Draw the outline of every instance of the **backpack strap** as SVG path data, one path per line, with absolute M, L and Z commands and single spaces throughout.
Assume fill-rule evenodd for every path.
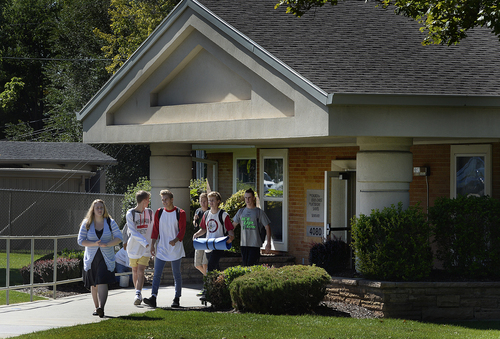
M 220 209 L 219 212 L 219 220 L 222 226 L 224 236 L 227 236 L 228 234 L 227 230 L 226 230 L 224 221 L 223 214 L 227 212 L 223 209 Z
M 175 208 L 177 221 L 179 221 L 180 217 L 180 209 L 176 207 L 173 208 Z M 160 219 L 164 209 L 163 207 L 159 209 L 159 216 L 158 214 L 159 219 Z
M 111 226 L 111 219 L 109 216 L 106 218 L 108 225 L 112 238 L 114 238 Z

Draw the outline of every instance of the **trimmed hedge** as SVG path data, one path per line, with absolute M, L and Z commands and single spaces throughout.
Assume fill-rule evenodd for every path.
M 401 203 L 399 203 L 397 209 L 393 204 L 382 211 L 373 210 L 370 216 L 362 215 L 352 220 L 352 232 L 353 246 L 355 253 L 357 270 L 365 276 L 369 278 L 392 280 L 402 280 L 407 281 L 424 279 L 430 275 L 433 265 L 433 258 L 430 243 L 430 227 L 423 212 L 419 206 L 411 206 L 404 211 Z
M 500 201 L 486 196 L 481 197 L 471 196 L 460 196 L 455 199 L 445 198 L 437 199 L 433 207 L 429 208 L 429 219 L 433 225 L 435 240 L 437 246 L 436 257 L 443 262 L 443 266 L 448 273 L 477 278 L 484 277 L 500 277 L 500 255 Z
M 318 243 L 314 243 L 311 247 L 309 254 L 309 263 L 325 269 L 330 275 L 346 270 L 349 266 L 350 252 L 350 246 L 339 238 L 333 237 L 334 238 Z
M 308 266 L 294 265 L 271 269 L 252 272 L 244 275 L 234 280 L 230 285 L 230 293 L 233 305 L 237 310 L 249 312 L 268 314 L 299 314 L 308 312 L 318 305 L 323 299 L 326 294 L 326 288 L 331 278 L 326 271 L 322 268 L 314 266 Z
M 251 272 L 265 270 L 269 269 L 269 267 L 264 265 L 257 265 L 249 267 L 237 266 L 228 268 L 222 272 L 215 270 L 207 273 L 207 274 L 204 278 L 204 287 L 206 291 L 206 301 L 210 302 L 215 309 L 230 309 L 232 306 L 231 296 L 229 291 L 229 287 L 233 280 L 241 276 Z

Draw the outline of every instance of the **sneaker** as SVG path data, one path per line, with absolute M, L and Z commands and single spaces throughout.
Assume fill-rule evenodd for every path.
M 172 308 L 176 308 L 180 307 L 179 298 L 177 297 L 175 298 L 174 299 L 171 305 Z
M 139 294 L 136 294 L 134 300 L 134 305 L 136 305 L 136 306 L 141 304 L 143 299 L 142 300 L 142 296 L 139 292 Z
M 156 298 L 155 296 L 151 296 L 150 298 L 144 298 L 143 300 L 145 304 L 151 307 L 155 308 L 157 307 Z
M 205 289 L 202 289 L 201 291 L 197 293 L 197 296 L 202 297 L 200 296 L 204 296 L 206 292 Z

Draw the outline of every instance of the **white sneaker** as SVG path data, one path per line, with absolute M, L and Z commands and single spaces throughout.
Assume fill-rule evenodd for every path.
M 136 294 L 135 298 L 134 299 L 134 305 L 136 305 L 136 306 L 141 304 L 142 302 L 142 295 L 140 294 Z

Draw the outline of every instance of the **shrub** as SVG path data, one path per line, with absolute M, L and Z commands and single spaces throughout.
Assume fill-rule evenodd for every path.
M 192 214 L 193 213 L 197 210 L 196 209 L 200 207 L 199 200 L 199 195 L 204 192 L 207 192 L 207 179 L 203 178 L 199 179 L 192 179 L 191 178 L 189 187 L 190 191 L 190 197 Z
M 267 266 L 259 265 L 249 267 L 237 266 L 228 268 L 222 272 L 215 270 L 207 273 L 207 274 L 204 278 L 204 286 L 206 290 L 206 300 L 211 303 L 214 308 L 219 309 L 226 309 L 231 308 L 232 305 L 230 292 L 229 291 L 229 287 L 233 280 L 241 276 L 250 272 L 264 270 L 270 268 Z
M 82 277 L 82 272 L 80 266 L 80 260 L 75 258 L 71 259 L 65 258 L 57 258 L 57 281 Z M 35 260 L 33 272 L 35 283 L 47 282 L 52 282 L 53 280 L 54 260 L 53 259 Z M 28 265 L 21 268 L 20 271 L 23 278 L 23 284 L 30 284 L 30 271 L 31 265 Z
M 298 314 L 308 312 L 318 305 L 323 299 L 326 293 L 326 287 L 331 278 L 324 269 L 314 266 L 303 266 L 295 265 L 260 271 L 252 272 L 236 279 L 230 284 L 230 292 L 233 304 L 237 310 L 257 313 L 282 314 Z
M 433 230 L 437 246 L 436 257 L 443 262 L 443 266 L 449 273 L 462 275 L 470 277 L 499 276 L 500 258 L 500 201 L 489 197 L 460 196 L 455 199 L 445 198 L 436 199 L 434 206 L 429 209 L 429 219 L 433 226 Z
M 145 177 L 140 177 L 135 185 L 129 185 L 125 193 L 124 192 L 124 197 L 122 205 L 122 213 L 120 222 L 119 226 L 122 230 L 126 222 L 126 212 L 130 209 L 136 207 L 137 203 L 135 195 L 139 190 L 143 190 L 151 192 L 151 182 Z M 114 220 L 119 220 L 119 216 L 114 216 Z
M 334 238 L 318 243 L 312 244 L 309 254 L 309 263 L 325 269 L 330 275 L 344 270 L 348 268 L 350 256 L 350 249 L 348 245 L 339 238 L 333 237 Z
M 397 208 L 393 205 L 384 209 L 383 211 L 373 210 L 370 216 L 362 215 L 352 220 L 352 229 L 353 247 L 356 258 L 356 268 L 364 275 L 369 278 L 393 280 L 419 280 L 429 276 L 433 265 L 433 259 L 430 244 L 430 228 L 423 213 L 418 205 L 410 207 L 404 211 L 400 202 Z
M 84 251 L 80 250 L 69 250 L 65 248 L 62 251 L 58 252 L 58 270 L 60 266 L 60 259 L 72 259 L 71 263 L 63 264 L 61 265 L 66 266 L 71 266 L 71 272 L 67 274 L 63 272 L 67 270 L 61 266 L 61 270 L 58 273 L 58 280 L 77 278 L 82 276 Z M 34 283 L 40 283 L 44 282 L 43 278 L 40 272 L 45 270 L 40 268 L 40 262 L 51 261 L 51 266 L 52 264 L 54 256 L 52 252 L 41 257 L 34 262 Z M 23 279 L 23 284 L 30 284 L 30 269 L 31 265 L 28 265 L 21 268 L 20 272 Z M 72 267 L 74 264 L 74 260 L 76 260 L 78 267 Z M 50 278 L 49 282 L 52 282 L 52 273 L 50 273 Z M 67 275 L 71 278 L 61 278 Z M 47 264 L 42 264 L 45 266 Z

